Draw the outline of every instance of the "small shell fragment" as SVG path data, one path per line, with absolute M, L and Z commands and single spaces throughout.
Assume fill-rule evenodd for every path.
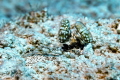
M 117 33 L 120 34 L 120 24 L 119 24 L 117 29 Z

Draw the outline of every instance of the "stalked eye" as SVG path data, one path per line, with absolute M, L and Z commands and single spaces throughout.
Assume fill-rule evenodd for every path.
M 76 36 L 76 40 L 77 38 L 80 42 L 80 43 L 84 45 L 92 42 L 93 40 L 92 36 L 90 32 L 87 28 L 82 22 L 78 21 L 75 23 L 75 27 L 77 31 L 77 34 L 75 35 L 79 35 L 81 36 Z
M 60 23 L 60 27 L 58 35 L 59 36 L 59 40 L 61 43 L 65 43 L 65 42 L 69 41 L 70 36 L 71 37 L 70 24 L 69 20 L 67 19 L 62 19 Z M 64 32 L 64 33 L 63 34 L 63 32 Z

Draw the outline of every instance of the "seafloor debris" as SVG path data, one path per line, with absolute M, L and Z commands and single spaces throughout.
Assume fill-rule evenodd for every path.
M 120 24 L 119 24 L 117 29 L 117 33 L 120 34 Z
M 19 17 L 19 21 L 18 19 L 17 24 L 21 26 L 25 26 L 25 28 L 30 27 L 30 24 L 28 23 L 33 23 L 37 24 L 39 22 L 43 22 L 47 21 L 48 17 L 48 14 L 46 10 L 43 10 L 39 12 L 35 12 L 33 11 L 26 14 L 22 17 Z

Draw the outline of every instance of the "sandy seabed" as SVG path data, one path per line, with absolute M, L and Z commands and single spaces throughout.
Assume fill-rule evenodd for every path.
M 120 80 L 120 38 L 119 29 L 120 19 L 101 19 L 95 20 L 85 17 L 78 15 L 69 15 L 69 14 L 58 16 L 47 16 L 47 15 L 46 11 L 43 11 L 39 12 L 30 12 L 30 13 L 23 16 L 17 17 L 15 21 L 10 21 L 4 25 L 4 27 L 0 29 L 0 79 L 3 80 Z M 75 31 L 74 25 L 76 21 L 80 21 L 84 23 L 87 28 L 90 32 L 94 41 L 94 43 L 89 44 L 82 49 L 80 48 L 74 48 L 66 51 L 62 50 L 62 45 L 59 41 L 58 33 L 60 25 L 60 21 L 65 18 L 67 18 L 70 22 L 71 34 L 72 34 L 71 38 L 73 38 L 76 32 Z M 74 41 L 69 40 L 66 44 L 68 43 L 70 44 Z

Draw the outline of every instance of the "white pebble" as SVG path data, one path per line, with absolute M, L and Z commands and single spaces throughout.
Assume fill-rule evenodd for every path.
M 119 24 L 117 29 L 117 33 L 120 34 L 120 24 Z

